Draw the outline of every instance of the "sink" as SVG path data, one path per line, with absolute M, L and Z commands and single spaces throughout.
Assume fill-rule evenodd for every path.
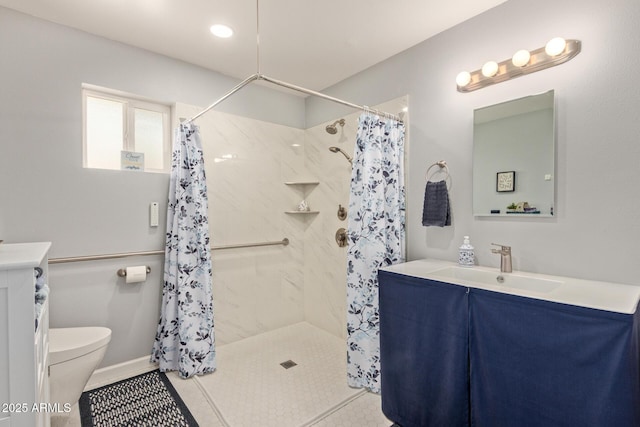
M 475 268 L 449 266 L 444 268 L 432 271 L 428 274 L 437 278 L 443 278 L 449 281 L 457 279 L 465 284 L 469 282 L 481 283 L 481 284 L 505 287 L 543 293 L 550 292 L 560 287 L 564 282 L 557 280 L 535 277 L 527 275 L 511 273 L 503 273 Z
M 547 301 L 633 315 L 640 306 L 640 282 L 635 284 L 625 284 L 583 279 L 566 276 L 559 276 L 522 271 L 515 271 L 511 273 L 502 273 L 496 268 L 482 266 L 462 267 L 452 261 L 423 259 L 393 265 L 380 269 L 392 273 L 473 288 Z

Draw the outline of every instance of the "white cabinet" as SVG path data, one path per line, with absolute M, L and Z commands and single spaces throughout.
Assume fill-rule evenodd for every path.
M 45 304 L 38 320 L 38 328 L 35 330 L 35 283 L 34 268 L 41 268 L 46 279 L 48 275 L 47 265 L 48 261 L 47 254 L 51 244 L 47 243 L 0 244 L 0 427 L 49 427 L 49 420 L 48 347 L 48 303 Z

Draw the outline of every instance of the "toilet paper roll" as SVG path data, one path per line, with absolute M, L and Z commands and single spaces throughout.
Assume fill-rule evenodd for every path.
M 126 267 L 126 274 L 125 283 L 135 283 L 144 282 L 146 279 L 146 266 L 135 266 L 131 267 Z

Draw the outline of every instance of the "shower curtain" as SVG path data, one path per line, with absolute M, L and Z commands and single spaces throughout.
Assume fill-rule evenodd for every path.
M 404 124 L 394 120 L 386 120 L 367 112 L 360 115 L 351 180 L 351 190 L 348 217 L 347 296 L 347 358 L 348 366 L 347 373 L 349 387 L 366 388 L 376 393 L 380 392 L 379 329 L 377 268 L 405 261 L 405 201 L 404 178 Z
M 160 318 L 150 361 L 158 363 L 162 372 L 177 370 L 182 378 L 214 371 L 216 367 L 212 293 L 212 268 L 207 214 L 208 208 L 204 162 L 199 130 L 197 126 L 187 123 L 176 129 L 173 148 L 167 219 L 163 294 Z

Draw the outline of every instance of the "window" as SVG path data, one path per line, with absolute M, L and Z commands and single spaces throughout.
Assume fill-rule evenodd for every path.
M 147 172 L 168 172 L 170 159 L 170 106 L 138 98 L 119 92 L 93 88 L 83 87 L 83 145 L 84 167 L 104 169 L 130 169 L 124 159 L 138 159 L 133 168 L 141 167 Z M 137 154 L 142 152 L 144 156 Z

